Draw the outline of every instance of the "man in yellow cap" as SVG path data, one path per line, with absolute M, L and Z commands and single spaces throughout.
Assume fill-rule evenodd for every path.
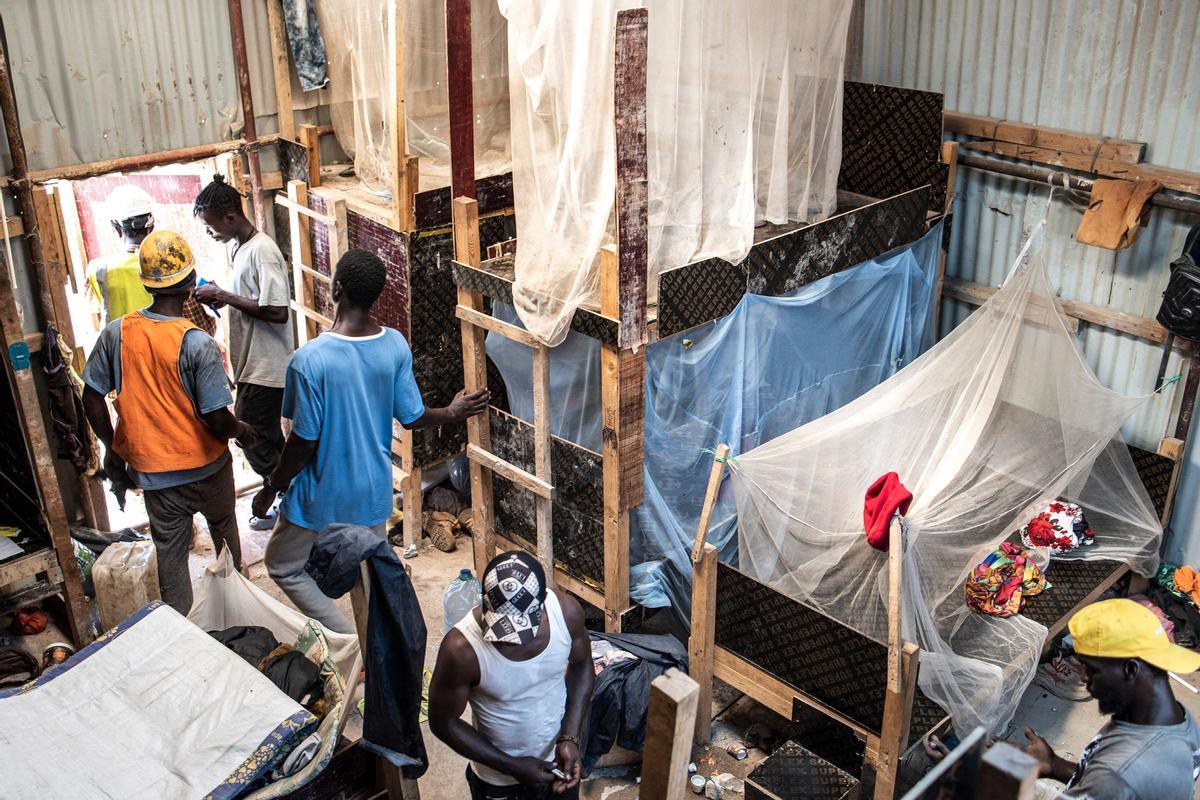
M 1066 783 L 1065 796 L 1105 800 L 1191 800 L 1195 795 L 1195 782 L 1200 773 L 1200 731 L 1193 716 L 1174 699 L 1168 673 L 1189 673 L 1200 669 L 1200 654 L 1171 643 L 1156 615 L 1135 601 L 1120 598 L 1097 602 L 1074 614 L 1068 625 L 1076 657 L 1082 663 L 1088 692 L 1098 701 L 1101 712 L 1112 717 L 1083 750 L 1077 764 L 1057 755 L 1046 740 L 1027 725 L 1023 731 L 1028 742 L 1022 749 L 1040 762 L 1040 777 L 1049 777 Z M 926 752 L 937 761 L 949 751 L 933 737 L 926 741 Z
M 184 317 L 184 305 L 196 283 L 194 256 L 181 234 L 159 230 L 147 236 L 138 250 L 140 280 L 153 299 L 149 306 L 116 319 L 104 327 L 84 370 L 84 404 L 89 423 L 106 448 L 104 467 L 114 481 L 126 475 L 142 489 L 156 550 L 162 600 L 186 615 L 193 600 L 187 563 L 192 537 L 192 516 L 203 514 L 218 553 L 228 545 L 236 565 L 241 567 L 232 466 L 227 441 L 234 437 L 244 444 L 254 441 L 254 430 L 237 421 L 229 409 L 232 399 L 216 341 Z M 113 391 L 118 421 L 114 431 L 104 400 Z

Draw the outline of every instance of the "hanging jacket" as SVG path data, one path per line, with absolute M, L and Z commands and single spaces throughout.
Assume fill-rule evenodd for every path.
M 596 677 L 583 739 L 583 770 L 586 775 L 615 742 L 623 748 L 639 752 L 643 749 L 651 682 L 672 667 L 687 672 L 688 661 L 686 648 L 671 635 L 629 634 L 609 634 L 589 632 L 591 639 L 606 641 L 638 657 L 632 660 L 619 661 L 608 666 Z
M 371 580 L 368 603 L 367 634 L 363 654 L 366 676 L 363 746 L 402 768 L 405 778 L 416 779 L 425 773 L 428 763 L 419 721 L 427 631 L 417 597 L 409 577 L 388 542 L 366 527 L 333 523 L 320 531 L 304 568 L 325 595 L 336 599 L 352 589 L 360 576 L 360 562 L 367 561 Z

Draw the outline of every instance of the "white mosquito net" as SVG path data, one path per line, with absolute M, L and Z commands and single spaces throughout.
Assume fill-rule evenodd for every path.
M 905 638 L 921 646 L 919 686 L 950 713 L 960 735 L 980 725 L 995 731 L 1008 724 L 1036 667 L 1047 628 L 1021 615 L 1005 619 L 975 613 L 964 605 L 964 580 L 987 553 L 1020 528 L 1045 503 L 1061 495 L 1083 506 L 1097 542 L 1062 557 L 1124 561 L 1147 576 L 1157 567 L 1161 527 L 1118 431 L 1125 419 L 1145 398 L 1124 397 L 1102 386 L 1083 359 L 1052 292 L 1034 240 L 1040 241 L 1040 225 L 1000 290 L 948 336 L 894 376 L 846 406 L 730 460 L 731 482 L 739 517 L 739 570 L 883 643 L 887 632 L 887 555 L 866 544 L 862 515 L 865 490 L 879 476 L 893 470 L 913 493 L 903 565 L 901 613 Z M 1046 578 L 1054 583 L 1053 561 Z M 1035 554 L 1044 566 L 1047 552 Z
M 445 0 L 333 0 L 322 0 L 317 4 L 318 18 L 327 50 L 331 119 L 340 145 L 354 160 L 355 172 L 367 189 L 381 196 L 390 195 L 391 133 L 388 127 L 389 108 L 396 102 L 396 40 L 390 5 L 399 11 L 403 33 L 404 100 L 407 117 L 407 153 L 420 157 L 419 170 L 421 190 L 449 185 L 449 138 L 445 9 Z M 481 177 L 503 173 L 510 169 L 507 37 L 505 21 L 494 0 L 472 0 L 472 55 L 475 120 L 476 175 Z
M 616 12 L 630 8 L 648 6 L 647 130 L 650 290 L 654 301 L 658 271 L 713 256 L 739 262 L 749 252 L 756 222 L 814 221 L 833 212 L 841 153 L 842 76 L 851 0 L 815 0 L 794 4 L 763 0 L 624 0 L 498 0 L 507 19 L 515 208 L 520 244 L 516 254 L 514 299 L 518 314 L 530 331 L 549 344 L 561 343 L 576 307 L 597 302 L 597 252 L 613 239 L 615 176 L 613 72 Z

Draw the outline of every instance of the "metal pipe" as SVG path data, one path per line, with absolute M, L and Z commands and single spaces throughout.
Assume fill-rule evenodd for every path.
M 33 266 L 30 272 L 36 282 L 43 315 L 48 322 L 52 319 L 54 304 L 45 264 L 44 253 L 38 229 L 32 187 L 28 177 L 28 161 L 17 109 L 15 90 L 10 69 L 9 52 L 3 21 L 0 18 L 0 111 L 3 115 L 5 133 L 12 163 L 12 180 L 9 185 L 16 195 Z
M 1054 170 L 960 152 L 958 160 L 959 165 L 1041 183 L 1048 183 L 1053 176 L 1060 183 L 1060 176 L 1065 176 L 1071 189 L 1090 192 L 1094 184 L 1093 180 L 1075 176 L 1063 170 Z M 1154 195 L 1147 201 L 1149 205 L 1200 215 L 1200 199 L 1170 195 L 1160 191 Z
M 258 149 L 259 143 L 256 131 L 255 119 L 242 11 L 241 0 L 228 0 L 229 12 L 235 69 L 237 77 L 244 125 L 243 135 L 246 142 L 246 153 L 249 170 L 253 207 L 256 227 L 260 230 L 266 230 L 267 216 L 266 208 L 262 200 L 262 180 Z

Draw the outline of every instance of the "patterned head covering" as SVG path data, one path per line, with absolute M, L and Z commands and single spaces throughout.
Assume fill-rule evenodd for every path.
M 500 554 L 490 562 L 483 575 L 483 597 L 482 602 L 484 637 L 487 641 L 517 644 L 528 644 L 536 637 L 539 629 L 546 592 L 544 572 L 541 566 L 530 554 L 523 552 Z

